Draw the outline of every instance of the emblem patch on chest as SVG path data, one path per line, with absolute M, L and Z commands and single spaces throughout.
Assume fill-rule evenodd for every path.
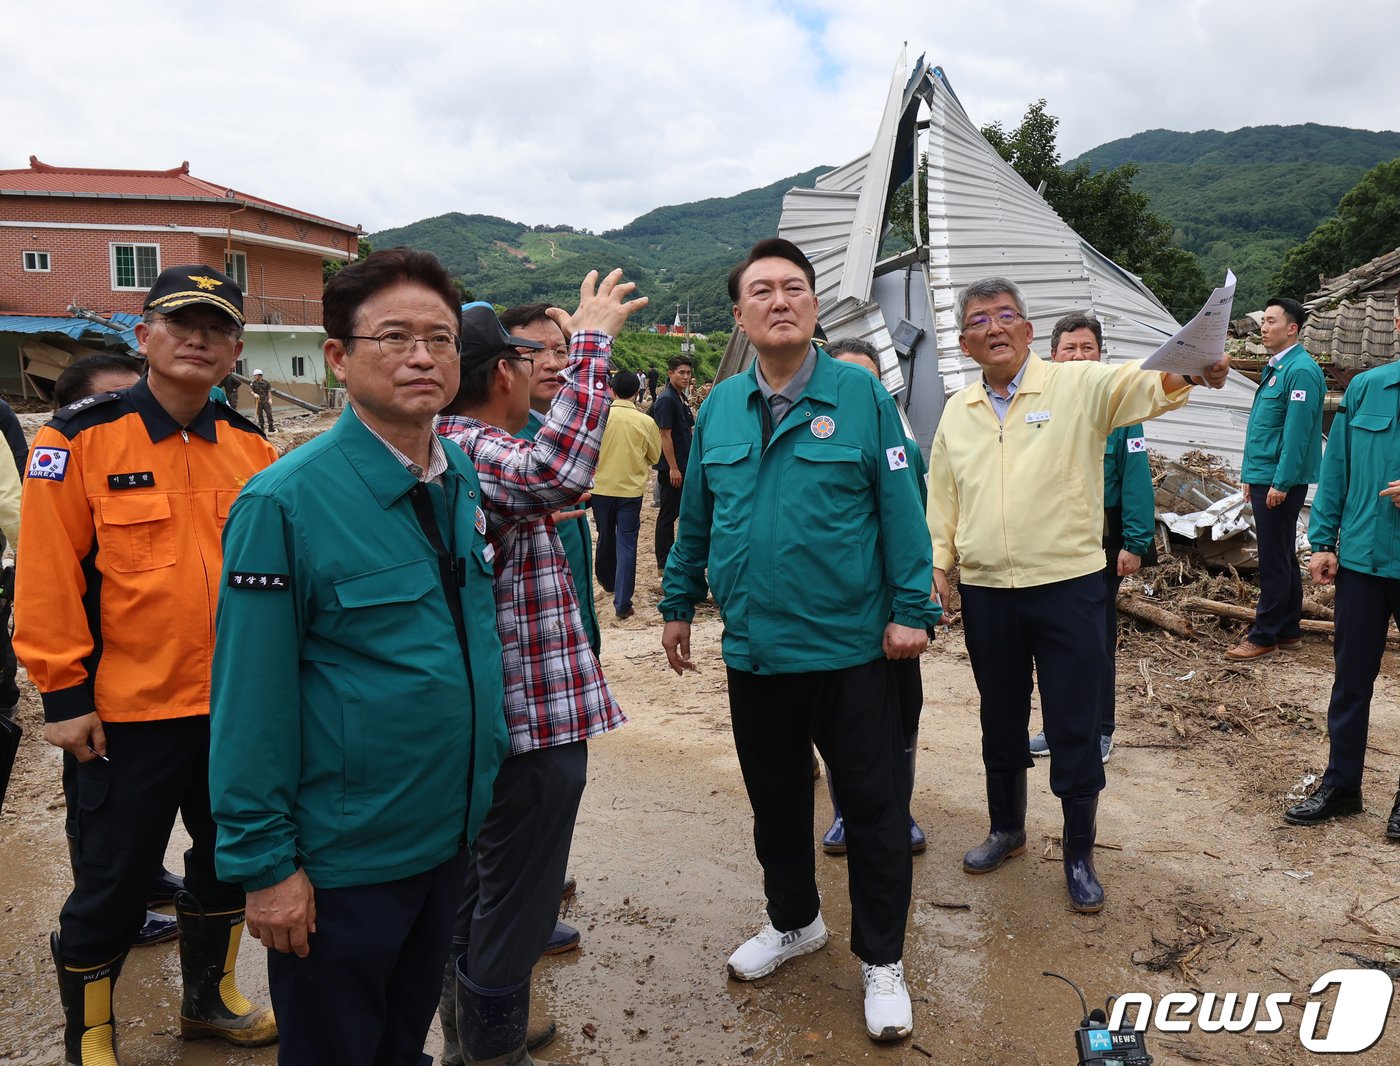
M 484 536 L 487 528 L 486 519 L 484 512 L 480 506 L 475 507 L 475 528 L 477 533 Z
M 818 438 L 825 439 L 833 435 L 836 427 L 834 420 L 830 416 L 820 415 L 810 421 L 810 428 L 813 435 Z

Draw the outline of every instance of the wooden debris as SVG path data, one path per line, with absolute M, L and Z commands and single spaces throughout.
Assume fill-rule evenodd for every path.
M 1133 617 L 1150 623 L 1174 635 L 1187 639 L 1193 639 L 1195 634 L 1188 620 L 1180 616 L 1155 605 L 1139 597 L 1120 595 L 1117 602 L 1118 610 Z
M 1251 608 L 1198 597 L 1185 597 L 1180 602 L 1182 607 L 1189 610 L 1196 610 L 1235 620 L 1254 622 L 1256 612 Z M 1305 618 L 1300 621 L 1301 630 L 1306 633 L 1335 634 L 1335 622 Z M 1387 635 L 1387 640 L 1392 643 L 1400 643 L 1400 635 L 1392 625 Z

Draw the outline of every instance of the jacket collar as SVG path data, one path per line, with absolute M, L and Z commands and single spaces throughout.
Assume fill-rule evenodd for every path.
M 374 436 L 358 417 L 352 406 L 348 405 L 329 432 L 339 448 L 348 456 L 357 474 L 382 508 L 387 509 L 419 483 L 412 473 L 392 455 L 386 446 Z M 461 466 L 467 461 L 460 448 L 443 444 L 448 466 L 444 479 L 463 478 Z
M 1044 389 L 1048 373 L 1045 360 L 1038 356 L 1033 349 L 1029 349 L 1015 395 L 1026 393 L 1041 393 Z M 972 406 L 985 400 L 986 390 L 981 387 L 982 382 L 978 380 L 976 388 L 968 388 L 964 390 L 966 405 Z M 991 400 L 986 400 L 989 406 Z
M 821 349 L 817 347 L 815 366 L 806 387 L 793 404 L 794 409 L 804 399 L 834 407 L 837 402 L 837 376 L 832 367 L 834 360 Z M 745 376 L 747 382 L 748 396 L 761 393 L 757 378 L 758 370 L 758 361 L 756 356 Z
M 193 433 L 212 443 L 217 443 L 216 419 L 212 401 L 206 401 L 205 406 L 187 426 L 181 426 L 160 404 L 151 392 L 147 378 L 143 376 L 127 390 L 127 398 L 141 418 L 152 443 L 158 443 L 182 430 Z

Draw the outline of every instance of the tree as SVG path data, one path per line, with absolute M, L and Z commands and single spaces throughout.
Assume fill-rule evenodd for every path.
M 1396 248 L 1400 233 L 1400 158 L 1374 166 L 1341 200 L 1335 216 L 1325 221 L 1289 252 L 1272 282 L 1274 292 L 1299 299 L 1318 289 L 1320 278 L 1339 274 Z
M 323 264 L 323 282 L 328 280 L 346 266 L 346 260 L 326 260 Z M 357 244 L 357 260 L 362 260 L 373 252 L 373 247 L 365 236 L 360 235 Z
M 1126 269 L 1138 275 L 1178 320 L 1193 316 L 1212 290 L 1195 256 L 1176 244 L 1173 225 L 1150 210 L 1148 196 L 1132 190 L 1137 168 L 1132 162 L 1095 173 L 1084 162 L 1068 171 L 1060 166 L 1056 140 L 1059 119 L 1045 112 L 1046 101 L 1042 99 L 1030 105 L 1020 125 L 1009 133 L 997 122 L 981 129 L 989 143 L 1034 189 L 1044 184 L 1044 198 L 1066 223 L 1095 248 Z
M 1150 210 L 1150 198 L 1132 188 L 1138 167 L 1131 162 L 1094 173 L 1085 162 L 1067 170 L 1061 166 L 1056 141 L 1059 118 L 1047 113 L 1045 99 L 1032 103 L 1017 128 L 1008 131 L 996 122 L 982 129 L 983 136 L 1031 187 L 1044 190 L 1044 198 L 1066 223 L 1095 248 L 1126 269 L 1138 275 L 1179 320 L 1193 316 L 1212 290 L 1195 255 L 1180 246 L 1172 224 Z M 923 157 L 914 177 L 894 191 L 890 206 L 891 234 L 881 253 L 888 255 L 925 241 L 913 232 L 912 195 L 917 181 L 920 197 L 920 220 L 927 219 L 927 156 Z

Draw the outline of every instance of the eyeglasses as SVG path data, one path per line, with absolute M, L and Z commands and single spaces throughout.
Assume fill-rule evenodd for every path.
M 1024 319 L 1020 312 L 1010 311 L 1002 311 L 993 316 L 979 315 L 967 321 L 963 327 L 963 333 L 980 333 L 989 330 L 994 323 L 1005 329 L 1009 329 Z
M 460 354 L 460 341 L 457 336 L 446 332 L 432 334 L 427 338 L 418 337 L 404 330 L 388 330 L 376 336 L 350 335 L 341 339 L 346 340 L 372 340 L 376 342 L 380 352 L 385 358 L 399 359 L 408 357 L 421 342 L 434 360 L 441 363 L 448 363 L 457 360 Z
M 517 354 L 504 356 L 507 360 L 523 362 L 529 364 L 532 370 L 535 364 L 535 357 L 523 354 L 520 350 L 517 349 Z
M 232 342 L 240 336 L 242 330 L 232 321 L 217 323 L 198 324 L 161 315 L 155 319 L 161 323 L 172 338 L 182 341 L 187 340 L 197 332 L 201 332 L 208 341 L 217 341 Z

